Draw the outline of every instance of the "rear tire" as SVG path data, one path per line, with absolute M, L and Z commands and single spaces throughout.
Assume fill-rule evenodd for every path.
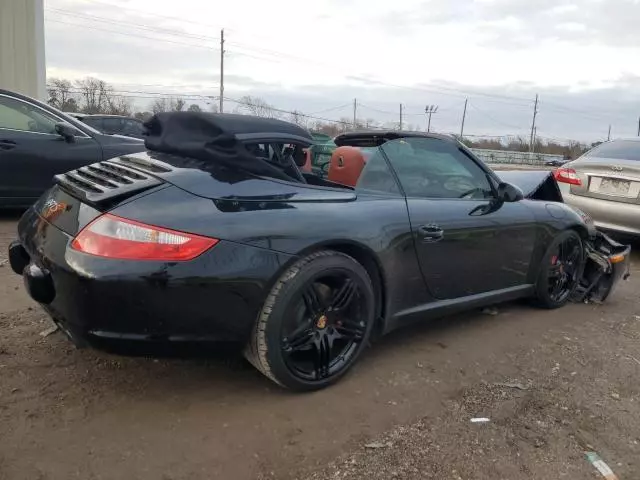
M 536 302 L 541 308 L 553 309 L 561 307 L 567 303 L 578 286 L 585 264 L 583 243 L 579 234 L 573 230 L 566 230 L 555 237 L 552 241 L 542 260 L 542 266 L 540 270 L 536 286 Z
M 373 327 L 375 314 L 374 292 L 371 280 L 363 266 L 351 257 L 342 253 L 327 250 L 310 254 L 295 263 L 281 275 L 269 293 L 244 353 L 246 358 L 262 373 L 277 384 L 293 390 L 306 391 L 322 389 L 337 381 L 355 364 L 367 343 Z

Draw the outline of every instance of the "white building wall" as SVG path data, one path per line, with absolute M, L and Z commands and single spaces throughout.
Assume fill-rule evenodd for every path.
M 0 0 L 0 88 L 19 92 L 41 100 L 46 101 L 46 71 L 44 37 L 44 23 L 43 0 Z

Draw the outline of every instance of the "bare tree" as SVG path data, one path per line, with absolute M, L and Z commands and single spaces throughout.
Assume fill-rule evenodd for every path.
M 78 110 L 78 106 L 75 93 L 73 91 L 73 85 L 69 80 L 56 78 L 50 78 L 48 82 L 47 90 L 48 94 L 48 104 L 60 110 L 74 112 Z
M 105 113 L 115 115 L 120 115 L 131 116 L 133 108 L 130 99 L 124 96 L 107 96 L 107 104 Z
M 81 100 L 81 110 L 85 113 L 91 114 L 104 113 L 108 110 L 112 88 L 105 81 L 91 77 L 87 77 L 84 79 L 75 81 L 75 88 L 79 91 L 79 95 Z
M 169 105 L 169 100 L 166 98 L 161 97 L 156 99 L 152 102 L 150 106 L 150 110 L 155 114 L 163 112 L 166 112 L 170 110 Z
M 248 111 L 252 115 L 269 118 L 279 118 L 280 114 L 275 107 L 269 104 L 263 99 L 259 97 L 253 97 L 248 95 L 240 98 L 239 102 L 242 106 L 242 110 Z
M 293 123 L 304 128 L 307 128 L 308 122 L 308 117 L 301 112 L 297 110 L 295 110 L 291 112 L 289 120 Z
M 148 111 L 144 111 L 142 112 L 135 112 L 133 115 L 135 118 L 139 120 L 146 121 L 152 117 L 153 113 Z
M 181 111 L 183 110 L 186 104 L 185 100 L 181 98 L 169 97 L 160 97 L 153 101 L 150 107 L 151 110 L 154 114 L 162 112 Z
M 172 99 L 172 111 L 182 111 L 184 108 L 186 104 L 185 100 L 181 98 L 176 98 L 178 99 Z

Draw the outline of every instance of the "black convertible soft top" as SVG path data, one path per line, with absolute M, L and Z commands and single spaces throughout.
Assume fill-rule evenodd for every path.
M 311 135 L 304 129 L 292 123 L 279 120 L 239 114 L 221 114 L 198 112 L 163 112 L 155 115 L 145 123 L 145 147 L 151 151 L 194 158 L 204 161 L 210 161 L 234 169 L 240 169 L 258 175 L 292 181 L 292 177 L 285 172 L 286 165 L 278 165 L 250 153 L 244 145 L 248 142 L 265 142 L 296 143 L 307 147 L 313 143 Z

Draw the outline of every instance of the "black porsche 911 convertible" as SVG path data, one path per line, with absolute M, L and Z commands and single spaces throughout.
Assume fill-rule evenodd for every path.
M 605 298 L 618 280 L 628 274 L 629 248 L 597 233 L 586 215 L 564 204 L 554 178 L 547 172 L 493 172 L 460 143 L 446 136 L 413 132 L 381 131 L 348 133 L 338 136 L 326 178 L 301 172 L 312 138 L 305 130 L 287 122 L 248 116 L 180 112 L 155 115 L 147 124 L 146 152 L 118 157 L 56 176 L 54 186 L 19 220 L 19 239 L 9 247 L 12 270 L 24 276 L 26 288 L 75 344 L 103 346 L 107 341 L 238 342 L 251 362 L 270 379 L 283 386 L 299 390 L 321 389 L 340 378 L 357 360 L 369 340 L 405 324 L 509 300 L 530 297 L 543 307 L 556 309 L 571 299 Z

